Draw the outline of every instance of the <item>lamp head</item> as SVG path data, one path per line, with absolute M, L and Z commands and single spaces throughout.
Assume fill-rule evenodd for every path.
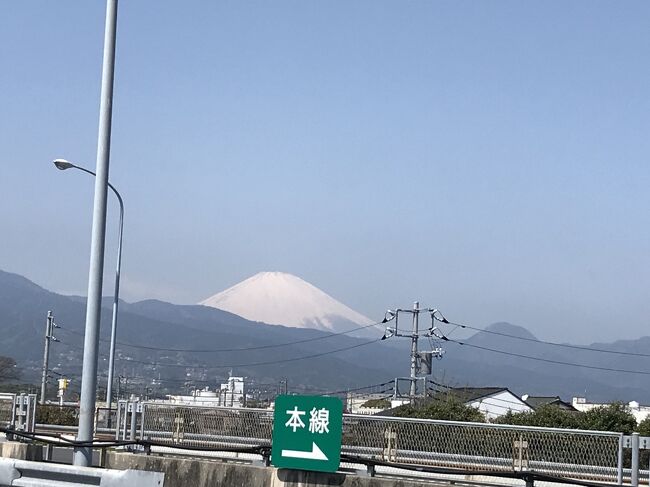
M 57 159 L 53 161 L 53 163 L 57 169 L 61 170 L 65 170 L 76 166 L 73 164 L 68 161 L 64 159 Z

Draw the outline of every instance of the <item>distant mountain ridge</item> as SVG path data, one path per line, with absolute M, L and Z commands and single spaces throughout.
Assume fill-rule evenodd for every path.
M 335 336 L 319 330 L 293 328 L 250 321 L 226 311 L 198 305 L 176 305 L 154 300 L 147 300 L 135 303 L 122 302 L 118 321 L 116 375 L 133 378 L 151 384 L 152 379 L 162 377 L 162 383 L 175 391 L 185 383 L 213 385 L 225 378 L 229 370 L 256 380 L 267 382 L 287 377 L 294 388 L 316 387 L 320 390 L 333 390 L 386 380 L 386 370 L 377 369 L 367 358 L 356 364 L 360 348 L 345 350 L 351 347 L 364 346 L 368 340 L 345 335 Z M 38 380 L 43 350 L 43 336 L 47 311 L 52 310 L 56 321 L 61 327 L 56 333 L 59 342 L 52 344 L 50 363 L 55 372 L 78 379 L 81 369 L 85 312 L 85 298 L 65 296 L 50 292 L 21 276 L 0 271 L 0 354 L 16 357 L 23 372 L 23 380 Z M 106 373 L 112 299 L 104 297 L 101 317 L 99 373 Z M 164 349 L 183 350 L 215 350 L 214 353 L 176 352 Z M 313 359 L 295 360 L 317 354 Z M 137 345 L 144 348 L 133 348 L 127 344 Z M 342 350 L 330 355 L 327 351 Z
M 231 312 L 250 320 L 276 325 L 318 329 L 335 332 L 343 331 L 360 326 L 372 324 L 372 320 L 341 303 L 313 285 L 294 275 L 282 272 L 261 272 L 200 302 L 199 304 Z
M 201 305 L 176 305 L 154 300 L 121 304 L 119 317 L 116 375 L 127 377 L 137 393 L 148 387 L 161 391 L 177 391 L 185 385 L 215 385 L 231 370 L 255 383 L 267 384 L 287 377 L 293 392 L 316 393 L 375 384 L 408 375 L 410 340 L 395 338 L 376 342 L 383 332 L 372 327 L 374 335 L 369 339 L 311 329 L 272 325 L 251 321 L 229 312 Z M 535 341 L 535 337 L 525 328 L 507 323 L 495 323 L 485 330 L 524 338 L 528 340 L 480 332 L 460 341 L 466 345 L 448 341 L 441 343 L 446 352 L 443 359 L 434 363 L 434 380 L 452 386 L 504 386 L 518 394 L 559 395 L 568 400 L 574 395 L 585 395 L 591 399 L 650 402 L 646 371 L 650 373 L 650 357 L 629 356 L 545 345 Z M 85 299 L 52 293 L 21 276 L 0 271 L 0 354 L 16 358 L 23 373 L 23 380 L 37 381 L 40 376 L 46 313 L 51 309 L 60 328 L 55 332 L 59 341 L 51 346 L 51 363 L 54 371 L 77 380 L 81 369 Z M 112 299 L 104 298 L 100 336 L 100 385 L 105 384 Z M 650 337 L 640 339 L 594 344 L 594 348 L 647 354 Z M 572 367 L 569 362 L 604 368 L 621 369 L 641 372 L 636 374 Z M 420 350 L 426 350 L 429 344 L 421 339 Z M 545 361 L 526 359 L 515 355 L 537 357 Z M 187 349 L 205 352 L 180 352 Z

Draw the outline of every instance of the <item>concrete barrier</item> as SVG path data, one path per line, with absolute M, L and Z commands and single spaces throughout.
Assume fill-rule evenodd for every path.
M 65 486 L 74 487 L 89 486 L 152 487 L 164 487 L 164 473 L 138 470 L 112 470 L 100 468 L 65 465 L 47 462 L 38 462 L 12 459 L 8 458 L 0 458 L 0 486 L 19 486 L 60 487 Z
M 337 473 L 332 474 L 281 469 L 243 464 L 227 463 L 204 459 L 154 456 L 108 451 L 106 458 L 106 467 L 112 469 L 134 469 L 161 472 L 165 474 L 165 487 L 317 487 L 333 486 L 340 487 L 421 487 L 423 482 L 375 478 Z
M 0 457 L 22 460 L 35 461 L 43 461 L 43 446 L 39 445 L 9 441 L 2 441 L 0 444 Z

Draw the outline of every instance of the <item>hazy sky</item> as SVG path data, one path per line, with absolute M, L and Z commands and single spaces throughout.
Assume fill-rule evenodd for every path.
M 160 1 L 120 1 L 110 180 L 122 192 L 126 206 L 122 294 L 129 301 L 153 297 L 180 303 L 194 303 L 260 271 L 286 271 L 302 277 L 369 317 L 380 318 L 387 307 L 409 307 L 414 299 L 441 309 L 449 318 L 481 327 L 502 320 L 525 326 L 541 338 L 585 342 L 647 336 L 650 317 L 650 3 L 643 1 L 468 2 L 456 1 Z M 86 294 L 94 181 L 86 173 L 56 171 L 49 162 L 59 156 L 95 168 L 105 1 L 44 0 L 0 3 L 0 233 L 0 269 L 19 273 L 58 292 Z M 105 294 L 112 292 L 117 216 L 112 198 L 109 215 Z

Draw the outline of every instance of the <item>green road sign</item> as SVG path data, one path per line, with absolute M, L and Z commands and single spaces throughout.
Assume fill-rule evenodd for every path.
M 340 458 L 342 427 L 342 403 L 340 399 L 334 397 L 283 395 L 277 397 L 275 403 L 273 436 L 272 443 L 272 463 L 275 467 L 328 472 L 335 472 L 339 468 Z

